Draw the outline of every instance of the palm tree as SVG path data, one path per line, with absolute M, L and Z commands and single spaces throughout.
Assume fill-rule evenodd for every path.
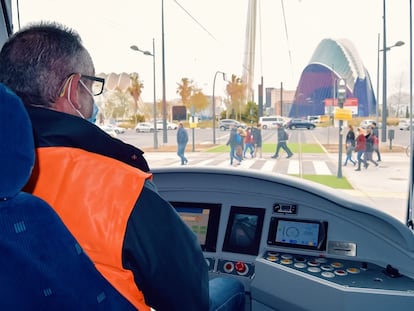
M 181 80 L 181 84 L 177 83 L 178 85 L 176 93 L 180 95 L 183 105 L 187 107 L 187 109 L 190 109 L 191 103 L 191 97 L 195 89 L 193 83 L 193 81 L 188 79 L 189 78 L 182 78 Z
M 131 81 L 130 85 L 127 90 L 130 95 L 132 96 L 133 100 L 133 112 L 134 122 L 137 123 L 136 116 L 138 112 L 138 102 L 144 86 L 143 82 L 139 80 L 139 75 L 136 73 L 132 73 L 130 76 L 130 81 Z

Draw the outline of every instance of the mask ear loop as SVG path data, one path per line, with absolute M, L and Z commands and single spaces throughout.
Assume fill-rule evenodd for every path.
M 72 89 L 73 85 L 77 85 L 79 83 L 81 75 L 79 74 L 73 74 L 67 78 L 65 82 L 59 95 L 61 97 L 66 97 L 69 103 L 75 112 L 79 114 L 79 116 L 85 119 L 84 115 L 76 108 L 75 107 L 72 101 L 72 96 L 73 94 Z

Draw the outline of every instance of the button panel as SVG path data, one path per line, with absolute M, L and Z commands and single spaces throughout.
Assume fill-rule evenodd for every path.
M 414 280 L 408 277 L 401 275 L 397 277 L 392 277 L 384 273 L 385 268 L 379 266 L 373 263 L 361 262 L 350 260 L 313 256 L 282 252 L 268 251 L 262 256 L 265 260 L 272 264 L 290 268 L 340 285 L 358 288 L 369 288 L 406 291 L 409 290 L 414 291 Z

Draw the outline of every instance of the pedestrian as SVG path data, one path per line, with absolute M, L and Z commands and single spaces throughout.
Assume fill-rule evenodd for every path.
M 364 157 L 364 155 L 366 148 L 366 142 L 365 135 L 363 129 L 359 127 L 357 130 L 357 134 L 356 141 L 355 150 L 357 153 L 357 159 L 358 165 L 357 169 L 354 170 L 357 171 L 361 171 L 361 163 L 364 163 L 364 167 L 367 169 L 368 165 Z
M 230 165 L 236 164 L 234 165 L 240 164 L 240 160 L 241 161 L 236 155 L 236 150 L 237 142 L 236 144 L 237 129 L 234 125 L 230 125 L 230 131 L 229 138 L 226 144 L 228 146 L 230 146 L 229 156 L 230 158 Z
M 379 143 L 379 133 L 378 129 L 377 124 L 376 122 L 372 122 L 372 133 L 375 137 L 374 140 L 374 150 L 372 150 L 376 153 L 377 157 L 377 162 L 379 162 L 381 161 L 381 157 Z
M 250 150 L 249 151 L 251 158 L 255 157 L 254 156 L 254 141 L 252 133 L 252 129 L 250 128 L 251 127 L 247 128 L 245 137 L 244 138 L 243 159 L 244 158 L 246 158 L 246 151 Z
M 350 161 L 354 166 L 356 165 L 356 161 L 353 160 L 352 157 L 353 152 L 355 148 L 355 134 L 352 125 L 348 125 L 348 131 L 345 139 L 346 147 L 346 158 L 344 164 L 344 166 L 346 166 L 348 161 Z
M 185 156 L 185 149 L 188 142 L 188 135 L 187 131 L 184 127 L 182 122 L 180 122 L 178 126 L 177 135 L 177 155 L 180 157 L 181 161 L 181 165 L 185 165 L 189 162 Z
M 271 158 L 275 159 L 279 157 L 279 152 L 281 148 L 287 153 L 287 158 L 289 158 L 293 156 L 292 152 L 287 145 L 287 142 L 289 137 L 287 132 L 283 126 L 279 123 L 278 122 L 276 126 L 277 128 L 277 145 L 275 153 Z
M 240 163 L 243 159 L 244 140 L 246 134 L 242 127 L 237 127 L 235 139 L 236 140 L 235 155 Z
M 374 164 L 375 166 L 379 166 L 377 162 L 373 160 L 372 155 L 374 150 L 375 138 L 377 138 L 373 135 L 371 127 L 369 126 L 365 135 L 366 143 L 366 148 L 364 156 L 367 164 L 366 166 L 368 167 L 368 162 L 370 162 Z
M 252 128 L 252 133 L 254 144 L 254 157 L 257 157 L 258 154 L 260 159 L 261 157 L 262 159 L 262 143 L 261 124 L 257 122 L 257 126 Z
M 31 120 L 35 138 L 37 162 L 26 190 L 40 197 L 51 205 L 105 278 L 139 310 L 155 309 L 159 311 L 172 309 L 207 310 L 213 306 L 220 306 L 225 310 L 228 304 L 239 303 L 234 310 L 240 310 L 244 300 L 244 286 L 233 279 L 224 278 L 221 282 L 209 281 L 208 269 L 200 246 L 191 229 L 184 223 L 171 205 L 159 195 L 151 179 L 151 174 L 132 166 L 133 159 L 122 162 L 117 160 L 118 150 L 109 151 L 93 145 L 108 141 L 111 147 L 118 145 L 130 151 L 123 144 L 112 139 L 98 127 L 90 122 L 94 119 L 94 96 L 103 92 L 104 79 L 96 77 L 93 61 L 76 31 L 60 24 L 48 22 L 42 22 L 25 27 L 13 34 L 3 46 L 0 52 L 0 82 L 5 84 L 22 98 Z M 168 254 L 168 260 L 160 260 L 160 254 Z M 130 153 L 131 157 L 136 158 L 140 154 Z M 209 296 L 209 292 L 219 294 Z

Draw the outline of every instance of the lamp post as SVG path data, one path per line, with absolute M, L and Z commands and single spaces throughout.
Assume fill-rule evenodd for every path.
M 383 92 L 382 115 L 382 123 L 381 142 L 387 142 L 386 132 L 387 124 L 386 125 L 387 117 L 387 63 L 386 54 L 391 48 L 401 46 L 405 44 L 403 41 L 397 41 L 394 45 L 387 47 L 386 42 L 386 0 L 383 0 L 383 49 L 378 51 L 378 53 L 382 51 L 383 53 Z
M 153 39 L 152 53 L 148 51 L 146 51 L 139 49 L 135 44 L 130 47 L 132 50 L 140 52 L 148 56 L 152 56 L 153 60 L 153 112 L 154 132 L 154 136 L 153 141 L 154 149 L 158 149 L 158 141 L 157 128 L 157 124 L 156 120 L 157 120 L 156 99 L 156 86 L 155 55 L 155 40 Z M 165 129 L 165 124 L 164 127 Z
M 339 131 L 338 148 L 339 146 L 338 155 L 338 169 L 337 176 L 338 178 L 342 178 L 342 148 L 343 128 L 342 130 L 343 124 L 343 118 L 339 119 Z M 342 78 L 338 80 L 337 91 L 337 97 L 339 109 L 343 110 L 344 103 L 346 99 L 346 81 Z
M 387 123 L 386 125 L 387 113 L 387 79 L 386 74 L 387 76 L 386 54 L 391 48 L 401 46 L 405 44 L 403 41 L 397 41 L 394 45 L 386 47 L 387 48 L 382 49 L 378 49 L 377 68 L 377 95 L 378 97 L 379 89 L 379 58 L 380 52 L 383 52 L 383 93 L 382 116 L 382 125 L 381 140 L 382 142 L 386 142 L 386 131 Z M 376 112 L 377 118 L 378 120 L 378 102 Z M 378 48 L 379 46 L 379 36 L 378 38 Z
M 162 6 L 161 10 L 162 24 L 162 105 L 163 127 L 163 143 L 165 144 L 168 142 L 167 135 L 166 112 L 166 90 L 165 63 L 165 50 L 164 29 L 164 1 L 162 0 L 161 4 Z
M 220 71 L 216 71 L 213 81 L 213 92 L 212 105 L 213 123 L 213 144 L 216 144 L 216 124 L 215 103 L 215 83 L 217 74 L 222 74 L 224 82 L 226 79 L 226 75 L 225 73 Z

